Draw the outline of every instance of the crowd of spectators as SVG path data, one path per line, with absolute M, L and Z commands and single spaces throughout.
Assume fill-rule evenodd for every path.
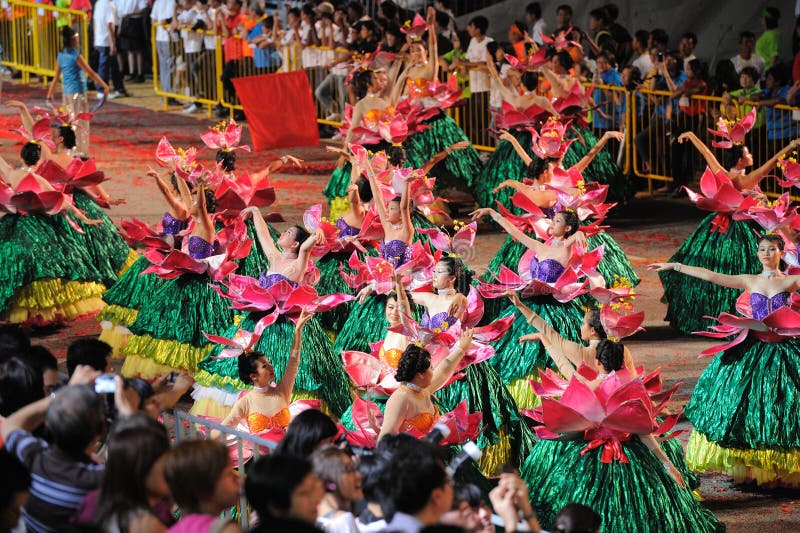
M 192 380 L 183 374 L 169 384 L 167 378 L 151 383 L 114 376 L 110 390 L 106 379 L 112 369 L 109 345 L 90 337 L 79 339 L 68 348 L 65 377 L 59 374 L 57 361 L 45 348 L 34 346 L 18 327 L 2 326 L 0 332 L 0 469 L 3 473 L 0 494 L 0 532 L 84 531 L 89 532 L 241 532 L 236 512 L 248 512 L 252 532 L 345 532 L 494 531 L 495 524 L 505 524 L 505 531 L 540 531 L 526 486 L 515 471 L 505 472 L 489 495 L 476 485 L 452 480 L 465 477 L 449 465 L 449 450 L 404 434 L 386 436 L 374 450 L 353 450 L 340 436 L 340 428 L 323 412 L 309 409 L 294 417 L 279 445 L 268 454 L 248 462 L 244 479 L 233 465 L 229 448 L 214 438 L 173 441 L 160 416 L 191 388 Z M 558 531 L 599 531 L 600 519 L 590 508 L 571 503 L 557 518 Z M 243 494 L 248 506 L 239 505 Z

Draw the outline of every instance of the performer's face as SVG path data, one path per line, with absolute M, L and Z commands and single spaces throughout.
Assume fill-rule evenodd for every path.
M 385 309 L 385 316 L 391 327 L 400 324 L 401 320 L 400 309 L 397 300 L 394 298 L 388 298 Z
M 390 201 L 387 208 L 389 222 L 395 224 L 401 221 L 401 209 L 399 201 Z
M 559 213 L 554 216 L 549 231 L 550 235 L 557 237 L 563 237 L 566 232 L 568 227 L 565 219 L 563 213 Z
M 454 287 L 455 276 L 453 276 L 447 263 L 443 262 L 438 262 L 435 266 L 433 273 L 433 285 L 435 289 L 445 289 Z
M 758 258 L 764 268 L 771 270 L 777 270 L 779 266 L 782 254 L 782 251 L 777 243 L 773 241 L 765 239 L 763 239 L 759 242 L 758 249 Z

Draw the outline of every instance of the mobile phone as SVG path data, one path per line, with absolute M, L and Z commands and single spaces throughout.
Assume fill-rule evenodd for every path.
M 116 392 L 116 383 L 114 374 L 105 374 L 98 377 L 95 381 L 95 392 L 98 394 L 108 394 Z
M 657 61 L 659 62 L 663 62 L 664 60 L 664 53 L 662 52 L 658 52 L 657 57 Z

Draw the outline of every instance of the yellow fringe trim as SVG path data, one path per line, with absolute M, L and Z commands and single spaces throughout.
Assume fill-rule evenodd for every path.
M 235 390 L 243 390 L 248 387 L 241 381 L 237 378 L 212 374 L 205 370 L 201 369 L 195 373 L 194 378 L 197 383 L 203 386 L 210 387 L 214 387 L 230 391 Z
M 136 355 L 128 355 L 122 354 L 125 359 L 120 372 L 125 377 L 139 377 L 147 380 L 151 380 L 177 369 L 168 366 L 159 364 L 147 358 Z
M 477 464 L 485 477 L 494 477 L 499 476 L 503 467 L 511 462 L 511 445 L 509 436 L 505 429 L 500 429 L 499 434 L 499 438 L 497 442 L 488 446 L 482 450 L 482 455 Z
M 129 249 L 129 252 L 124 263 L 120 269 L 117 273 L 118 278 L 122 276 L 125 272 L 131 266 L 139 259 L 140 255 L 132 249 Z
M 154 367 L 167 368 L 169 372 L 173 369 L 184 369 L 195 372 L 199 363 L 208 355 L 215 345 L 209 344 L 201 348 L 171 340 L 156 339 L 148 335 L 131 335 L 122 352 L 125 357 L 135 356 L 149 360 L 154 363 Z M 143 370 L 147 371 L 149 367 L 140 363 L 127 365 L 129 369 Z
M 50 278 L 35 281 L 18 289 L 13 298 L 9 301 L 7 310 L 0 318 L 3 322 L 20 323 L 32 322 L 41 324 L 74 320 L 81 317 L 92 315 L 102 310 L 105 305 L 101 297 L 107 288 L 102 284 L 93 282 L 73 281 L 66 281 L 59 278 Z
M 190 410 L 189 413 L 196 416 L 205 416 L 223 419 L 228 415 L 233 406 L 226 406 L 221 404 L 210 398 L 202 398 L 195 401 Z M 299 400 L 320 400 L 320 410 L 335 420 L 337 419 L 330 410 L 328 404 L 319 397 L 306 393 L 296 391 L 292 393 L 291 400 L 293 402 Z
M 350 210 L 350 205 L 348 199 L 345 197 L 336 197 L 331 200 L 330 205 L 330 211 L 329 220 L 334 221 L 343 216 Z
M 139 311 L 135 309 L 127 308 L 112 304 L 107 306 L 98 314 L 97 319 L 100 321 L 107 321 L 111 323 L 115 326 L 123 326 L 127 327 L 135 322 Z
M 99 340 L 108 343 L 112 348 L 112 353 L 113 357 L 118 358 L 122 357 L 121 351 L 124 347 L 130 335 L 130 331 L 125 327 L 109 323 L 108 327 L 103 327 L 99 336 Z
M 784 451 L 780 449 L 740 449 L 723 447 L 707 439 L 698 430 L 693 430 L 690 436 L 686 453 L 687 462 L 692 469 L 700 471 L 712 470 L 732 476 L 734 483 L 747 483 L 755 481 L 759 486 L 800 488 L 800 449 L 792 449 Z
M 337 333 L 331 330 L 329 330 L 325 329 L 324 331 L 328 337 L 332 345 L 334 343 L 337 335 Z
M 516 378 L 507 385 L 507 389 L 516 402 L 519 409 L 532 409 L 542 404 L 540 399 L 530 386 L 529 379 L 538 378 L 538 373 L 520 378 Z

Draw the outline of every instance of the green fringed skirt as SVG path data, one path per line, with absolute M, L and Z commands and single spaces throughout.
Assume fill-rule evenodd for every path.
M 526 166 L 509 141 L 501 140 L 483 169 L 480 179 L 476 180 L 473 188 L 477 203 L 481 206 L 496 208 L 497 201 L 510 210 L 513 206 L 511 199 L 516 191 L 510 188 L 504 188 L 494 194 L 493 189 L 506 180 L 523 181 L 526 177 Z M 531 149 L 532 141 L 531 133 L 527 130 L 514 129 L 510 132 L 525 150 L 532 159 L 537 157 Z
M 612 157 L 611 153 L 604 147 L 582 173 L 586 182 L 596 182 L 609 185 L 608 196 L 608 202 L 615 202 L 624 203 L 636 193 L 622 174 L 621 170 Z M 569 130 L 566 139 L 576 138 L 566 153 L 562 163 L 563 168 L 568 169 L 578 163 L 597 143 L 599 139 L 591 129 L 587 129 L 573 124 Z
M 726 527 L 696 500 L 690 488 L 682 488 L 668 475 L 660 460 L 635 436 L 622 444 L 629 463 L 618 462 L 602 463 L 600 449 L 590 450 L 583 456 L 580 452 L 588 443 L 582 440 L 540 440 L 534 446 L 521 471 L 522 477 L 528 484 L 533 504 L 542 528 L 552 530 L 557 512 L 569 503 L 575 502 L 588 506 L 601 516 L 602 524 L 600 530 L 610 532 L 675 533 L 722 532 Z
M 756 252 L 758 244 L 757 225 L 751 221 L 731 221 L 726 233 L 711 232 L 713 219 L 718 215 L 713 212 L 703 220 L 698 227 L 680 247 L 669 261 L 708 269 L 723 274 L 757 274 L 762 270 Z M 723 312 L 734 312 L 736 299 L 742 294 L 740 290 L 723 287 L 706 281 L 671 271 L 659 272 L 668 306 L 666 318 L 671 326 L 687 334 L 706 330 L 717 322 L 704 316 L 716 317 Z
M 351 401 L 349 390 L 349 382 L 340 359 L 333 350 L 330 341 L 315 317 L 304 326 L 299 370 L 295 383 L 294 390 L 306 397 L 311 396 L 324 400 L 331 412 L 338 417 L 346 410 Z M 253 349 L 265 354 L 273 365 L 278 381 L 284 373 L 294 335 L 295 324 L 282 314 L 275 323 L 265 329 Z M 222 349 L 216 346 L 198 366 L 197 383 L 203 387 L 222 389 L 230 393 L 243 390 L 248 387 L 238 379 L 238 358 L 214 358 Z M 249 313 L 243 316 L 239 325 L 232 325 L 220 335 L 231 339 L 238 329 L 252 331 L 257 321 L 263 317 L 264 313 Z
M 131 310 L 138 310 L 148 303 L 152 301 L 154 295 L 166 281 L 151 273 L 141 274 L 152 264 L 142 255 L 133 264 L 103 296 L 103 300 L 110 306 Z M 107 314 L 114 312 L 107 309 L 102 312 L 99 318 L 107 321 L 113 318 Z M 123 323 L 111 320 L 118 323 Z
M 100 225 L 88 225 L 78 222 L 84 233 L 81 237 L 85 247 L 92 258 L 94 266 L 102 275 L 102 282 L 108 286 L 117 281 L 119 273 L 125 264 L 131 250 L 106 212 L 85 193 L 77 189 L 72 196 L 75 206 L 82 210 L 89 219 L 102 220 Z

